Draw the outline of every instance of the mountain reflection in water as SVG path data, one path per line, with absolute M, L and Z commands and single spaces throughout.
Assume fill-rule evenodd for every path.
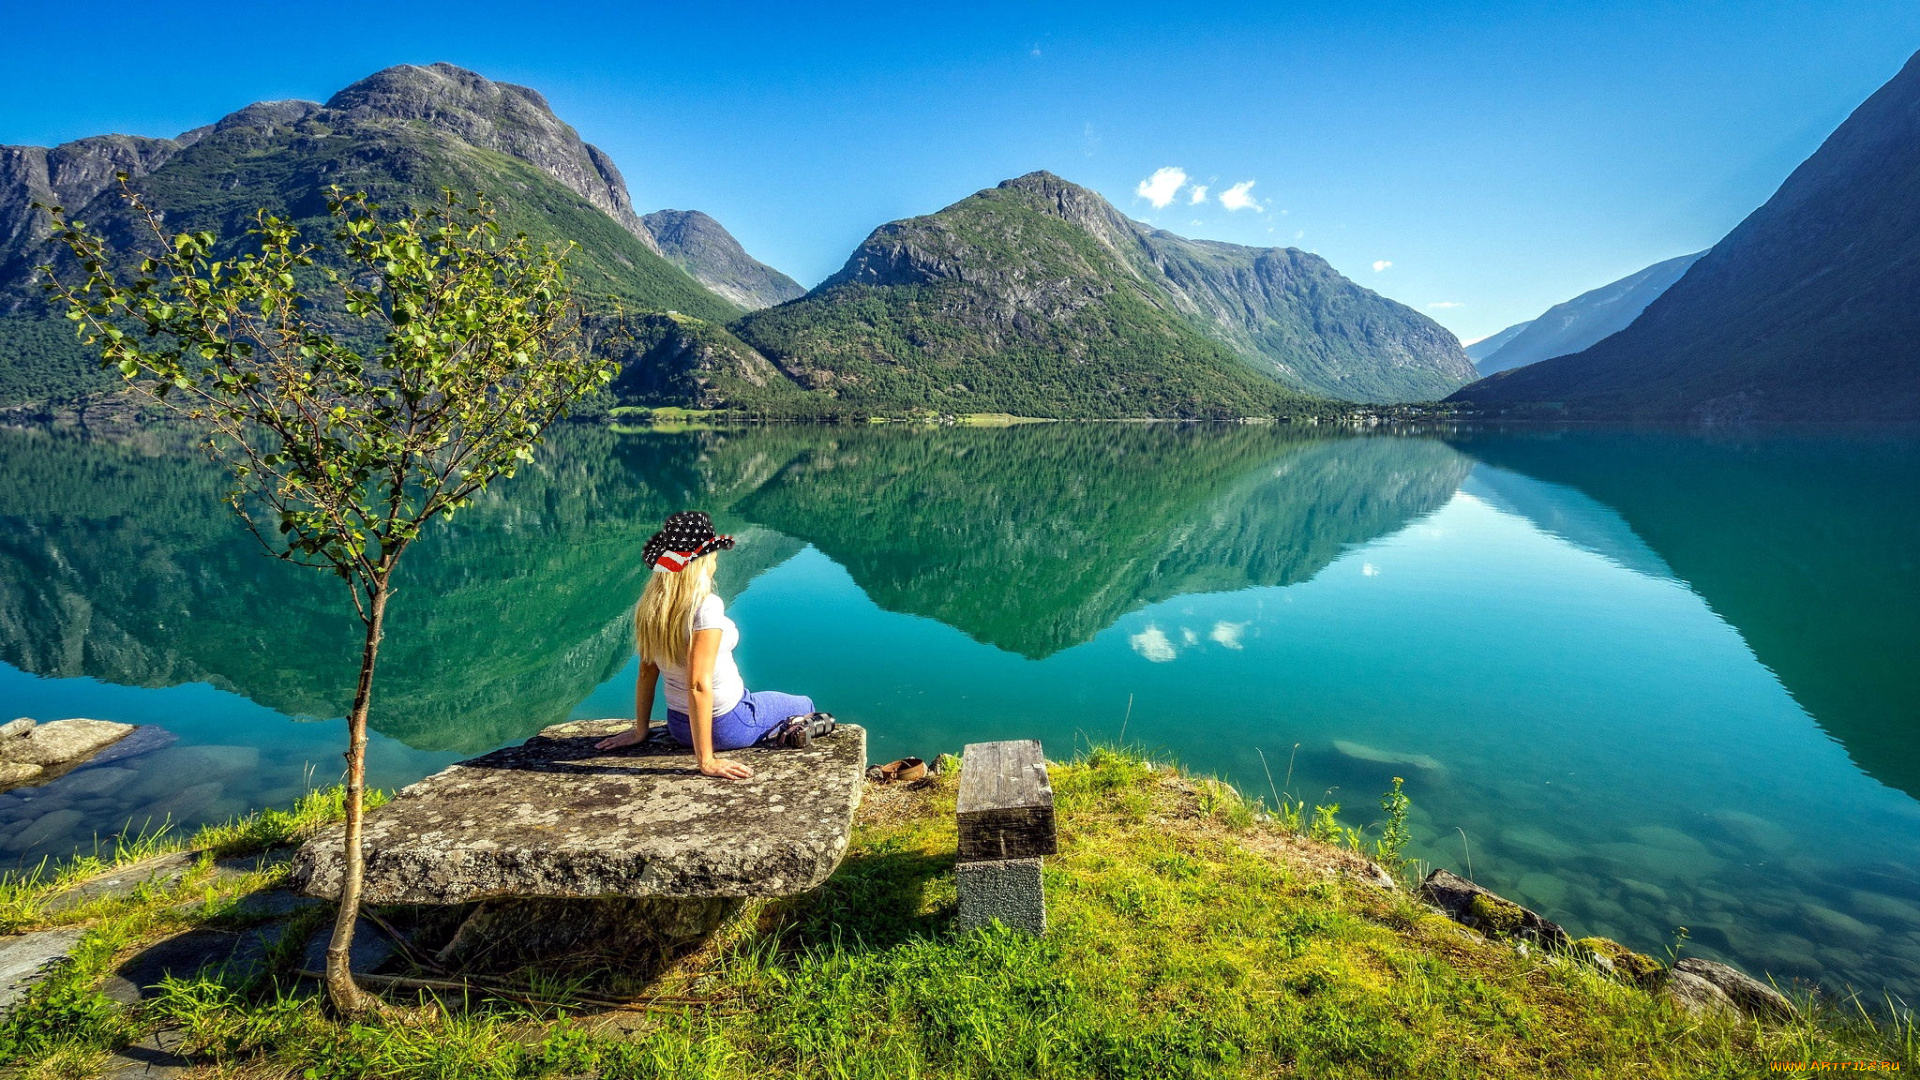
M 562 428 L 535 468 L 495 490 L 408 554 L 390 613 L 371 727 L 419 749 L 481 751 L 555 722 L 628 659 L 626 612 L 645 581 L 637 552 L 667 512 L 701 505 L 741 541 L 721 562 L 720 592 L 732 597 L 756 574 L 812 544 L 846 566 L 863 590 L 885 609 L 936 618 L 980 640 L 1036 659 L 1090 639 L 1126 611 L 1176 595 L 1305 581 L 1339 554 L 1443 505 L 1469 471 L 1471 460 L 1432 439 L 1308 438 L 1283 428 L 1076 425 L 952 431 L 798 429 L 618 436 L 597 428 Z M 350 700 L 360 631 L 339 581 L 264 558 L 219 499 L 224 475 L 198 457 L 15 432 L 1 442 L 0 659 L 31 673 L 151 687 L 205 681 L 292 716 L 339 716 Z

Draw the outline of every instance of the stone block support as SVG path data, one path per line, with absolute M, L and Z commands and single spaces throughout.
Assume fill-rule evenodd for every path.
M 957 799 L 958 857 L 956 872 L 959 910 L 955 924 L 961 931 L 995 922 L 1036 935 L 1046 932 L 1046 912 L 1041 857 L 1056 851 L 1052 795 L 1040 743 L 1034 739 L 968 745 L 963 753 L 961 781 Z
M 955 928 L 962 930 L 988 925 L 996 920 L 1010 928 L 1038 935 L 1045 934 L 1047 924 L 1041 858 L 1033 858 L 964 862 L 956 864 L 959 905 Z

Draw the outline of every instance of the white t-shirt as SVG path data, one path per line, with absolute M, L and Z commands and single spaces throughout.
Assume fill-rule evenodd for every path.
M 692 631 L 717 628 L 722 631 L 720 647 L 715 663 L 712 680 L 712 715 L 718 717 L 732 710 L 746 694 L 745 687 L 733 658 L 733 651 L 739 640 L 737 626 L 724 614 L 724 603 L 718 595 L 710 594 L 696 610 L 692 622 Z M 662 664 L 661 669 L 665 682 L 665 695 L 669 710 L 690 717 L 686 666 L 673 667 Z

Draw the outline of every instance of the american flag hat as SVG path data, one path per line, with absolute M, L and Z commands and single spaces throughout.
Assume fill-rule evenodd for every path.
M 681 511 L 668 516 L 661 530 L 649 539 L 643 551 L 643 560 L 656 572 L 678 572 L 696 558 L 714 551 L 732 549 L 735 545 L 734 537 L 716 534 L 709 515 L 700 511 Z

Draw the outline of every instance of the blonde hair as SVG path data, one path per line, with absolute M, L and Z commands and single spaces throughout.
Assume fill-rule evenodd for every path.
M 694 614 L 712 592 L 716 553 L 709 553 L 694 560 L 679 572 L 652 572 L 634 611 L 634 636 L 636 652 L 642 660 L 660 667 L 683 667 L 688 663 Z

